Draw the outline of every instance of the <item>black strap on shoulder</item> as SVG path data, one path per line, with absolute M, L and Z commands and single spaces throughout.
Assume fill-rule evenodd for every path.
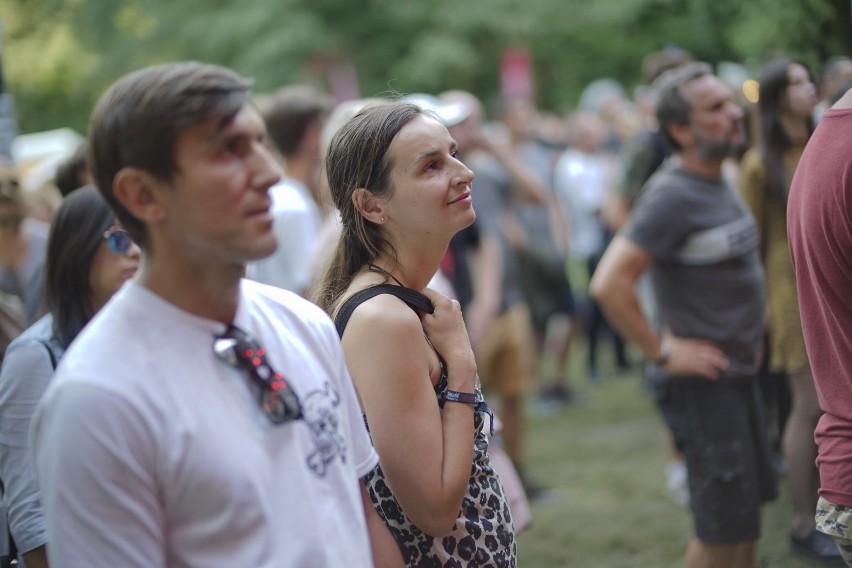
M 52 368 L 55 370 L 57 366 L 57 359 L 55 354 L 48 341 L 46 340 L 38 340 L 43 344 L 47 351 L 50 359 Z
M 430 314 L 434 313 L 434 307 L 429 299 L 421 293 L 412 289 L 400 286 L 388 284 L 383 284 L 370 287 L 355 293 L 346 300 L 339 310 L 335 319 L 335 323 L 339 336 L 342 337 L 345 328 L 353 312 L 361 303 L 381 294 L 389 294 L 398 297 L 414 310 L 419 310 Z

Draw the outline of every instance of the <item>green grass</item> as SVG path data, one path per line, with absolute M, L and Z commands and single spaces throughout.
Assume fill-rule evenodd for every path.
M 550 414 L 543 414 L 530 405 L 526 441 L 527 468 L 536 479 L 555 489 L 552 495 L 532 503 L 533 523 L 519 538 L 519 566 L 523 568 L 577 567 L 582 568 L 665 568 L 683 566 L 683 552 L 693 530 L 690 512 L 670 499 L 664 491 L 664 466 L 666 459 L 661 423 L 652 401 L 637 374 L 603 378 L 597 385 L 575 378 L 572 382 L 586 397 L 584 405 L 568 407 Z M 765 508 L 763 516 L 763 536 L 759 545 L 759 567 L 794 568 L 811 566 L 788 553 L 789 504 L 782 479 L 780 498 Z M 575 364 L 575 377 L 583 377 L 581 366 Z M 609 369 L 603 368 L 602 376 L 607 377 Z M 609 360 L 608 352 L 600 359 Z

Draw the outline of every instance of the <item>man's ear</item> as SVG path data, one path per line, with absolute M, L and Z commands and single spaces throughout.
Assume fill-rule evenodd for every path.
M 355 208 L 364 218 L 376 224 L 381 224 L 385 222 L 387 216 L 383 201 L 378 198 L 370 191 L 364 188 L 357 188 L 352 195 L 352 201 Z
M 133 216 L 146 223 L 156 223 L 165 217 L 165 211 L 162 201 L 162 183 L 145 170 L 134 167 L 124 167 L 115 175 L 113 182 L 113 191 L 116 198 Z

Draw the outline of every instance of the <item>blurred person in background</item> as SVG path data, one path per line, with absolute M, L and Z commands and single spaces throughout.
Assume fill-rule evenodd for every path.
M 852 59 L 845 55 L 837 55 L 826 60 L 822 67 L 819 78 L 818 88 L 819 100 L 814 109 L 814 121 L 818 123 L 824 112 L 832 106 L 833 102 L 845 93 L 843 86 L 852 80 Z
M 10 531 L 27 568 L 47 567 L 47 533 L 36 482 L 30 467 L 29 425 L 34 410 L 51 380 L 55 369 L 65 350 L 88 322 L 136 270 L 140 260 L 140 250 L 116 221 L 108 205 L 94 186 L 82 187 L 70 194 L 60 207 L 52 224 L 47 245 L 46 270 L 46 302 L 49 312 L 10 344 L 0 372 L 0 477 L 5 485 L 4 502 L 8 511 Z
M 271 95 L 262 99 L 259 108 L 267 126 L 269 137 L 284 173 L 283 179 L 269 190 L 273 205 L 274 227 L 281 246 L 271 256 L 248 264 L 246 276 L 260 282 L 292 291 L 307 298 L 313 281 L 313 270 L 318 252 L 318 241 L 322 225 L 320 173 L 322 160 L 320 137 L 324 123 L 333 107 L 331 97 L 309 86 L 295 85 L 281 88 Z
M 43 274 L 49 225 L 44 222 L 29 218 L 26 213 L 22 192 L 15 169 L 6 165 L 0 171 L 0 291 L 15 296 L 23 302 L 24 325 L 29 326 L 37 319 L 43 309 Z
M 86 144 L 82 143 L 67 159 L 58 165 L 53 180 L 56 187 L 62 196 L 66 196 L 76 189 L 92 183 L 92 180 L 86 164 Z
M 540 373 L 548 373 L 539 379 L 539 400 L 545 405 L 561 405 L 570 403 L 575 395 L 566 377 L 571 341 L 577 329 L 572 320 L 575 314 L 574 298 L 567 278 L 566 267 L 568 241 L 566 220 L 553 190 L 554 167 L 550 151 L 534 137 L 537 115 L 534 105 L 526 99 L 499 99 L 494 106 L 495 118 L 522 161 L 539 180 L 545 189 L 542 203 L 524 202 L 513 203 L 510 212 L 502 218 L 502 232 L 515 253 L 517 261 L 518 284 L 529 309 L 537 346 L 536 359 Z
M 744 156 L 741 163 L 741 192 L 755 219 L 761 238 L 760 248 L 766 277 L 768 353 L 768 371 L 788 382 L 792 404 L 783 432 L 782 448 L 793 511 L 790 544 L 793 551 L 814 562 L 831 565 L 842 563 L 839 552 L 830 537 L 816 530 L 813 514 L 818 497 L 819 477 L 815 463 L 817 450 L 813 435 L 821 413 L 805 345 L 798 305 L 795 278 L 790 256 L 787 234 L 787 206 L 790 183 L 813 128 L 813 113 L 817 98 L 813 75 L 804 62 L 781 58 L 766 65 L 759 76 L 759 97 L 756 120 L 756 143 Z
M 776 496 L 776 482 L 756 379 L 764 327 L 764 280 L 758 252 L 758 232 L 752 216 L 722 172 L 723 162 L 745 142 L 742 110 L 733 100 L 733 93 L 706 63 L 689 63 L 662 75 L 656 111 L 659 127 L 676 157 L 650 179 L 625 228 L 614 238 L 601 261 L 591 283 L 591 293 L 598 299 L 611 323 L 653 363 L 657 370 L 654 380 L 657 404 L 686 459 L 694 535 L 686 549 L 687 568 L 754 568 L 756 561 L 756 544 L 760 534 L 762 504 Z M 651 273 L 659 322 L 650 322 L 641 309 L 635 285 L 645 271 Z
M 571 259 L 584 265 L 587 277 L 591 278 L 611 236 L 603 222 L 601 214 L 607 195 L 618 178 L 619 166 L 615 155 L 607 150 L 605 144 L 608 129 L 604 121 L 596 114 L 578 110 L 568 117 L 568 129 L 571 145 L 563 154 L 556 165 L 554 186 L 570 228 L 570 253 Z M 596 302 L 589 298 L 583 310 L 584 314 L 582 318 L 587 337 L 587 378 L 593 381 L 599 379 L 599 340 L 607 336 L 611 338 L 618 370 L 628 370 L 629 364 L 624 341 L 609 325 Z

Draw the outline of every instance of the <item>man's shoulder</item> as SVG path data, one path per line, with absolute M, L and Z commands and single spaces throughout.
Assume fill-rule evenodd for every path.
M 650 203 L 667 203 L 678 204 L 687 196 L 690 190 L 690 183 L 680 170 L 670 167 L 663 167 L 654 172 L 646 183 L 637 201 L 636 208 L 640 209 Z
M 317 305 L 288 290 L 266 284 L 249 279 L 243 279 L 241 283 L 241 299 L 245 302 L 246 308 L 250 311 L 268 312 L 284 318 L 300 320 L 305 322 L 330 323 L 329 316 Z

